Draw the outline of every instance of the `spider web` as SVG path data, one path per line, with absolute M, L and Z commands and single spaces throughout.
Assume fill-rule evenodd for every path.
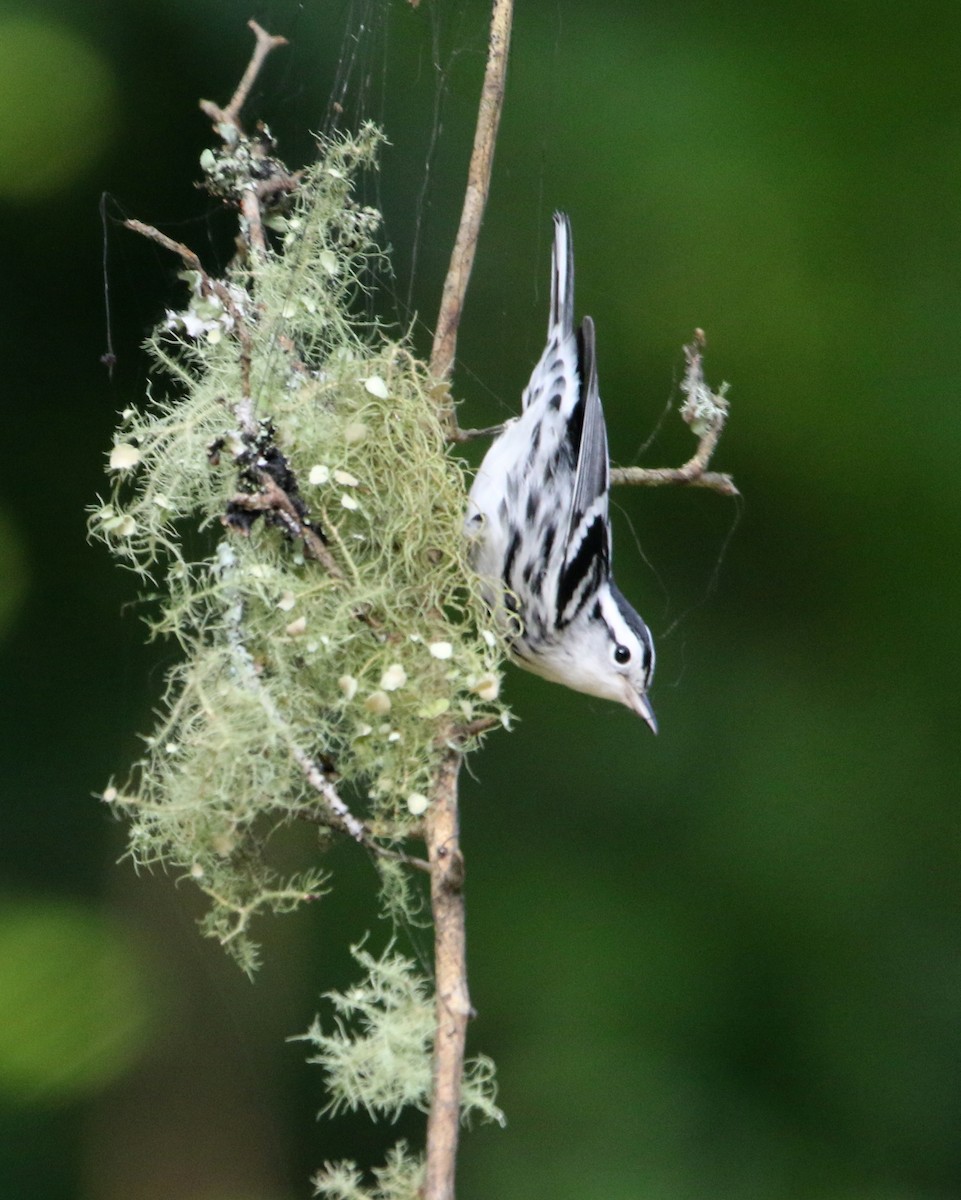
M 402 329 L 414 324 L 419 351 L 425 352 L 430 338 L 463 190 L 479 84 L 485 58 L 489 4 L 473 0 L 441 3 L 431 0 L 315 0 L 273 0 L 257 18 L 272 33 L 284 35 L 291 43 L 274 54 L 245 109 L 248 123 L 266 113 L 281 156 L 291 167 L 309 161 L 315 152 L 310 135 L 355 131 L 367 120 L 383 128 L 389 143 L 381 157 L 381 172 L 370 172 L 358 183 L 358 199 L 383 213 L 383 241 L 390 247 L 392 270 L 377 277 L 368 300 L 369 310 Z

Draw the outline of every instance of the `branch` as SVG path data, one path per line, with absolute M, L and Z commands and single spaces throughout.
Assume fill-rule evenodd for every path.
M 428 856 L 431 867 L 431 900 L 435 937 L 436 1028 L 432 1078 L 433 1082 L 427 1129 L 426 1173 L 423 1200 L 453 1200 L 460 1117 L 460 1101 L 467 1023 L 472 1013 L 467 986 L 464 893 L 464 862 L 459 843 L 457 780 L 463 752 L 452 748 L 443 758 L 431 803 L 425 818 Z
M 444 286 L 430 361 L 431 372 L 437 380 L 448 379 L 454 362 L 458 329 L 488 195 L 495 144 L 503 104 L 514 0 L 494 0 L 491 19 L 488 55 L 461 219 Z
M 331 821 L 343 828 L 359 843 L 368 844 L 369 835 L 365 825 L 352 814 L 322 767 L 297 741 L 269 692 L 263 685 L 256 665 L 246 642 L 244 624 L 244 602 L 240 588 L 232 588 L 236 593 L 236 601 L 227 612 L 227 637 L 232 653 L 236 675 L 246 690 L 256 697 L 268 719 L 281 733 L 294 760 L 301 769 L 308 784 L 322 797 L 328 808 Z M 218 556 L 221 576 L 227 582 L 237 570 L 237 559 L 232 548 L 224 542 Z
M 463 892 L 464 864 L 459 842 L 457 778 L 464 751 L 456 744 L 465 734 L 461 731 L 444 755 L 425 823 L 425 837 L 431 869 L 431 898 L 435 937 L 435 976 L 437 1019 L 433 1063 L 433 1084 L 428 1117 L 424 1200 L 453 1200 L 467 1022 L 472 1013 L 467 986 L 465 917 Z M 489 190 L 494 151 L 503 104 L 514 0 L 494 0 L 490 28 L 489 49 L 461 218 L 443 290 L 430 363 L 431 373 L 439 382 L 449 379 L 453 366 L 459 325 Z M 454 439 L 459 436 L 456 420 L 451 409 L 448 418 Z
M 425 821 L 425 838 L 431 871 L 431 899 L 435 938 L 435 978 L 437 1023 L 433 1056 L 431 1100 L 427 1124 L 424 1200 L 454 1200 L 455 1177 L 467 1022 L 472 1013 L 467 984 L 465 914 L 463 889 L 464 861 L 460 850 L 457 781 L 464 753 L 461 742 L 473 730 L 451 730 Z M 493 157 L 504 97 L 514 0 L 493 0 L 487 61 L 461 218 L 442 295 L 430 363 L 431 374 L 438 382 L 439 400 L 445 407 L 452 438 L 457 439 L 458 426 L 445 386 L 454 365 L 458 329 L 489 191 Z
M 724 495 L 735 496 L 740 494 L 730 475 L 707 470 L 726 422 L 729 409 L 724 383 L 716 393 L 706 383 L 703 371 L 703 351 L 706 337 L 701 329 L 696 329 L 691 343 L 684 346 L 686 365 L 680 388 L 686 397 L 679 414 L 699 439 L 696 451 L 688 461 L 678 468 L 615 468 L 611 470 L 611 484 L 651 487 L 670 485 L 708 488 Z

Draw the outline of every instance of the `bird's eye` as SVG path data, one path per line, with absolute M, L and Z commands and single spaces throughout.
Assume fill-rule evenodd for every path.
M 631 652 L 629 648 L 622 644 L 617 644 L 614 650 L 613 655 L 615 662 L 621 666 L 629 662 L 631 658 Z

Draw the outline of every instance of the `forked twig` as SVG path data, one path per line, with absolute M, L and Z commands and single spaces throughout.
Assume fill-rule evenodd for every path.
M 668 485 L 707 488 L 727 496 L 738 496 L 739 492 L 730 475 L 707 470 L 725 425 L 729 410 L 725 384 L 715 393 L 707 384 L 703 371 L 703 355 L 705 336 L 701 329 L 697 329 L 691 342 L 684 347 L 686 366 L 680 388 L 686 397 L 679 414 L 699 439 L 697 448 L 689 460 L 677 468 L 615 468 L 611 470 L 611 484 L 651 487 Z
M 201 100 L 200 105 L 205 114 L 218 122 L 240 130 L 239 116 L 244 104 L 268 54 L 275 48 L 288 44 L 288 39 L 282 36 L 269 34 L 252 18 L 247 24 L 255 35 L 256 43 L 251 59 L 226 108 L 221 108 L 211 101 Z
M 681 486 L 710 489 L 722 495 L 735 496 L 740 495 L 731 475 L 724 473 L 704 471 L 698 462 L 700 455 L 700 449 L 688 462 L 677 468 L 647 468 L 631 467 L 611 469 L 611 484 L 644 487 Z
M 255 47 L 247 67 L 228 105 L 224 108 L 209 100 L 200 100 L 199 107 L 212 122 L 228 152 L 235 150 L 243 143 L 245 137 L 240 115 L 251 88 L 271 51 L 289 43 L 285 37 L 269 34 L 252 18 L 247 24 L 255 36 Z M 262 261 L 267 253 L 267 242 L 264 230 L 261 205 L 264 198 L 270 191 L 288 185 L 277 181 L 251 182 L 240 191 L 239 202 L 245 228 L 249 249 L 256 260 Z M 263 157 L 266 152 L 257 142 L 250 142 L 247 148 L 254 156 Z

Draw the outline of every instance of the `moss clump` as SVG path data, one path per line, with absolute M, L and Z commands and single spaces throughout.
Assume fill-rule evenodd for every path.
M 368 125 L 355 138 L 324 142 L 317 162 L 269 220 L 277 243 L 233 266 L 221 280 L 189 270 L 190 304 L 167 317 L 147 347 L 167 386 L 155 385 L 145 407 L 125 410 L 110 455 L 112 495 L 92 513 L 91 528 L 121 560 L 152 581 L 160 599 L 153 631 L 178 639 L 184 659 L 170 674 L 159 721 L 128 784 L 107 794 L 131 818 L 131 850 L 139 863 L 167 863 L 189 874 L 214 902 L 206 927 L 253 965 L 247 923 L 259 909 L 289 907 L 321 890 L 319 873 L 288 879 L 271 865 L 270 834 L 296 817 L 343 826 L 330 804 L 336 792 L 375 837 L 392 843 L 412 832 L 426 804 L 445 743 L 466 725 L 507 720 L 498 698 L 502 654 L 466 558 L 462 527 L 467 487 L 462 465 L 448 453 L 436 384 L 405 343 L 351 314 L 370 262 L 382 254 L 373 240 L 379 214 L 354 202 L 355 172 L 373 164 L 380 134 Z M 224 170 L 211 156 L 208 170 Z

